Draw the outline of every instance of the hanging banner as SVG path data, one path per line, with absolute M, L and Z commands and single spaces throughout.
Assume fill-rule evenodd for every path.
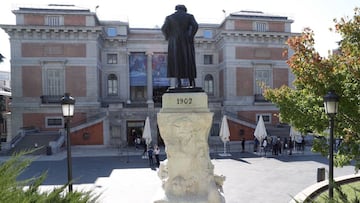
M 167 78 L 167 54 L 161 53 L 155 53 L 157 54 L 153 54 L 152 61 L 152 73 L 153 85 L 154 87 L 158 86 L 170 86 L 170 80 L 171 79 Z
M 147 86 L 147 77 L 146 73 L 147 67 L 147 56 L 144 54 L 146 53 L 130 53 L 129 59 L 130 79 L 130 86 Z

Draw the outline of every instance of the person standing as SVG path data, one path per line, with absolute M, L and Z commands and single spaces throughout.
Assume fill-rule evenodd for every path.
M 150 167 L 152 167 L 154 163 L 153 162 L 153 151 L 152 147 L 149 147 L 148 151 L 148 155 L 149 163 Z
M 188 78 L 191 87 L 195 87 L 196 69 L 195 56 L 194 41 L 194 37 L 198 29 L 198 24 L 195 19 L 193 15 L 187 13 L 187 8 L 183 5 L 177 5 L 175 8 L 176 12 L 166 17 L 165 21 L 161 29 L 163 34 L 168 42 L 167 71 L 167 77 L 173 77 L 177 78 L 177 87 L 180 88 L 182 87 L 181 80 L 183 78 Z
M 156 145 L 155 144 L 154 151 L 155 156 L 156 166 L 159 167 L 160 165 L 160 161 L 159 157 L 160 151 L 159 147 Z
M 241 147 L 242 145 L 242 152 L 246 151 L 245 150 L 245 138 L 242 138 Z

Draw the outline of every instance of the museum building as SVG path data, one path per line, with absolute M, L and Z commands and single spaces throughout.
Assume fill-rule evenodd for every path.
M 162 142 L 157 127 L 157 114 L 161 108 L 161 97 L 168 88 L 174 86 L 175 81 L 166 77 L 167 57 L 167 42 L 159 28 L 130 28 L 128 22 L 116 21 L 103 21 L 90 9 L 69 5 L 50 4 L 45 6 L 21 6 L 12 11 L 16 17 L 16 25 L 0 25 L 9 36 L 11 51 L 11 87 L 12 91 L 11 116 L 8 122 L 9 127 L 6 142 L 2 143 L 3 147 L 14 145 L 14 141 L 27 136 L 27 131 L 35 131 L 44 135 L 63 132 L 64 123 L 60 103 L 65 91 L 76 99 L 75 113 L 71 121 L 71 141 L 73 145 L 87 145 L 124 146 L 133 145 L 135 137 L 141 135 L 146 117 L 150 118 L 153 144 Z M 291 86 L 294 77 L 286 62 L 291 53 L 286 44 L 286 39 L 300 34 L 290 32 L 293 21 L 284 16 L 278 16 L 256 11 L 240 11 L 227 15 L 220 24 L 208 24 L 199 22 L 199 29 L 195 37 L 195 45 L 197 72 L 196 84 L 207 93 L 209 110 L 214 113 L 212 128 L 210 134 L 210 140 L 217 140 L 222 116 L 227 115 L 231 134 L 229 140 L 254 139 L 253 134 L 258 118 L 261 114 L 267 126 L 275 132 L 281 126 L 278 116 L 278 108 L 262 96 L 262 84 L 275 88 L 285 85 Z

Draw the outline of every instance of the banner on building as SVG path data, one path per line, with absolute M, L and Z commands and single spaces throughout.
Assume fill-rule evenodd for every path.
M 130 80 L 130 86 L 147 86 L 147 76 L 146 72 L 147 68 L 147 56 L 144 54 L 146 53 L 131 53 L 129 57 Z
M 170 86 L 170 80 L 171 79 L 167 78 L 167 54 L 161 53 L 155 53 L 157 54 L 153 54 L 152 61 L 152 72 L 153 86 Z

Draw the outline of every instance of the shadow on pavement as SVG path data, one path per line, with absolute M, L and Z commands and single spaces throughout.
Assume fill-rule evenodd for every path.
M 98 178 L 103 177 L 109 177 L 114 169 L 132 169 L 147 168 L 150 170 L 156 171 L 155 167 L 149 167 L 149 159 L 142 159 L 141 156 L 109 156 L 105 157 L 72 157 L 72 175 L 74 180 L 74 184 L 91 184 L 95 182 Z M 43 173 L 47 172 L 47 176 L 45 180 L 42 185 L 62 185 L 67 183 L 67 169 L 67 159 L 57 161 L 38 161 L 32 162 L 30 166 L 18 177 L 18 180 L 23 180 L 39 176 Z M 161 161 L 165 159 L 165 156 L 160 156 Z

